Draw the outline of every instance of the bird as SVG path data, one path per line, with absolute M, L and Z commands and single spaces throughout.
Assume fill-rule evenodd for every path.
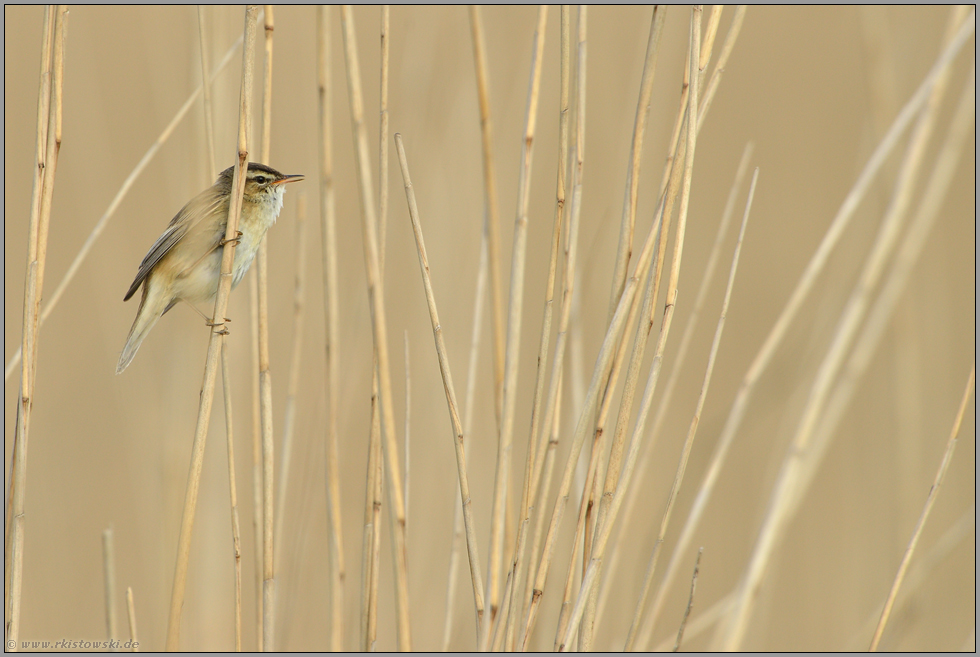
M 179 211 L 142 260 L 135 278 L 124 297 L 127 302 L 142 285 L 142 294 L 136 316 L 117 364 L 116 373 L 120 374 L 129 366 L 143 341 L 159 319 L 179 301 L 184 301 L 197 311 L 196 303 L 212 300 L 217 292 L 235 167 L 229 167 L 220 173 L 215 183 L 192 199 Z M 283 204 L 284 184 L 305 179 L 303 175 L 285 175 L 266 165 L 250 162 L 248 166 L 234 257 L 232 288 L 236 287 L 248 270 L 267 231 L 275 223 Z

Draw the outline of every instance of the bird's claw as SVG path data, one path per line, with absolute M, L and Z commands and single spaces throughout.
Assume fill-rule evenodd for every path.
M 243 235 L 243 231 L 237 231 L 237 237 L 230 239 L 222 239 L 219 243 L 219 247 L 222 247 L 229 243 L 240 244 L 242 240 Z

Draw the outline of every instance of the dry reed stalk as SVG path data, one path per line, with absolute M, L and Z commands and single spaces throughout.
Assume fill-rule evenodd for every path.
M 683 480 L 695 436 L 698 428 L 704 401 L 707 394 L 722 333 L 724 326 L 746 226 L 754 196 L 758 175 L 756 168 L 749 190 L 742 222 L 735 249 L 721 312 L 711 347 L 699 397 L 687 437 L 683 446 L 680 460 L 662 518 L 657 538 L 650 558 L 640 596 L 635 609 L 632 622 L 628 633 L 625 650 L 630 652 L 634 649 L 640 622 L 653 579 L 676 498 Z
M 532 497 L 532 483 L 539 452 L 543 452 L 543 445 L 539 445 L 541 401 L 546 377 L 552 324 L 555 282 L 561 239 L 566 192 L 565 176 L 568 164 L 569 118 L 569 85 L 571 64 L 570 47 L 570 7 L 562 4 L 560 11 L 560 55 L 559 138 L 555 209 L 548 272 L 532 405 L 531 421 L 518 521 L 517 543 L 514 549 L 514 557 L 508 574 L 511 579 L 509 612 L 500 618 L 500 623 L 506 623 L 506 642 L 508 649 L 512 649 L 515 620 L 519 617 L 518 594 L 521 574 L 523 570 Z
M 262 505 L 263 509 L 262 604 L 262 651 L 269 652 L 275 650 L 275 565 L 274 450 L 272 404 L 272 385 L 269 355 L 268 284 L 267 234 L 263 239 L 256 253 L 256 262 L 258 297 L 258 334 L 260 409 L 262 448 Z M 271 133 L 271 108 L 274 18 L 272 5 L 265 5 L 264 26 L 263 108 L 259 162 L 269 164 Z
M 704 89 L 704 82 L 703 78 L 712 54 L 714 42 L 716 37 L 724 7 L 724 5 L 713 5 L 705 29 L 702 39 L 701 50 L 699 60 L 699 73 L 698 82 L 699 90 Z
M 398 645 L 400 650 L 407 651 L 411 649 L 411 632 L 409 618 L 407 568 L 407 552 L 405 538 L 403 486 L 395 430 L 383 287 L 383 279 L 380 274 L 380 261 L 375 208 L 372 190 L 368 149 L 353 19 L 350 6 L 343 6 L 341 12 L 353 137 L 362 215 L 363 238 L 368 277 L 368 288 L 379 376 L 379 392 L 382 415 L 383 448 L 391 519 L 396 581 L 395 592 L 398 623 Z
M 464 435 L 472 435 L 472 425 L 477 366 L 481 336 L 483 307 L 486 294 L 486 281 L 488 277 L 488 237 L 485 222 L 481 240 L 480 256 L 474 301 L 474 307 L 466 390 L 464 406 L 463 431 Z M 451 641 L 454 605 L 460 547 L 463 537 L 462 504 L 454 506 L 453 536 L 449 560 L 446 600 L 446 610 L 441 651 L 447 652 Z M 468 464 L 469 457 L 467 453 L 464 465 Z M 459 483 L 457 478 L 456 487 L 459 494 Z M 479 633 L 479 624 L 477 624 L 477 636 Z
M 648 439 L 642 447 L 643 455 L 635 475 L 637 481 L 644 481 L 647 470 L 653 458 L 653 449 L 672 397 L 673 391 L 683 367 L 700 315 L 721 251 L 735 207 L 735 202 L 746 172 L 754 146 L 749 141 L 745 148 L 725 205 L 713 245 L 704 270 L 688 323 L 679 344 L 672 369 L 660 401 Z M 627 542 L 626 533 L 631 526 L 630 521 L 636 502 L 639 497 L 640 486 L 630 487 L 616 538 L 611 545 L 611 552 L 605 561 L 606 576 L 600 589 L 594 622 L 600 622 L 606 602 L 612 589 L 613 576 L 617 569 L 620 552 L 619 547 Z
M 827 446 L 856 389 L 857 384 L 870 362 L 906 285 L 909 277 L 934 224 L 952 179 L 967 136 L 974 123 L 975 107 L 975 71 L 971 70 L 966 79 L 966 84 L 953 117 L 944 143 L 931 169 L 932 173 L 923 193 L 916 213 L 891 268 L 839 380 L 814 435 L 812 450 L 819 456 Z M 879 609 L 862 636 L 872 633 L 881 609 Z M 802 476 L 807 480 L 815 474 L 815 468 L 809 468 Z
M 252 517 L 255 548 L 255 605 L 256 651 L 263 645 L 263 629 L 262 625 L 263 611 L 262 591 L 263 583 L 264 525 L 263 519 L 262 456 L 259 367 L 258 335 L 259 331 L 258 292 L 258 272 L 256 267 L 248 274 L 249 284 L 251 378 L 252 466 L 251 470 L 253 513 Z
M 697 115 L 699 84 L 698 67 L 701 60 L 701 29 L 702 7 L 696 6 L 692 11 L 688 65 L 688 103 L 684 149 L 685 159 L 679 213 L 664 313 L 658 343 L 627 455 L 620 474 L 622 455 L 621 439 L 619 435 L 613 445 L 593 542 L 593 553 L 583 578 L 581 587 L 562 646 L 567 646 L 577 624 L 586 613 L 586 629 L 581 640 L 585 649 L 591 648 L 596 600 L 594 585 L 598 577 L 611 529 L 630 482 L 646 420 L 659 375 L 671 323 L 676 305 L 677 289 L 689 208 L 697 132 Z M 732 264 L 728 288 L 706 375 L 706 382 L 710 379 L 710 374 L 720 338 L 748 215 L 747 208 Z M 696 426 L 697 420 L 707 387 L 705 383 L 692 427 Z M 694 429 L 692 428 L 686 447 L 684 465 L 692 443 Z M 643 345 L 642 323 L 637 330 L 636 344 Z M 641 321 L 652 323 L 652 310 L 646 310 Z M 658 287 L 659 270 L 650 281 L 651 290 Z M 682 465 L 675 481 L 675 494 L 683 474 Z M 667 216 L 661 229 L 661 246 L 666 232 Z M 639 358 L 631 360 L 631 368 L 639 366 Z M 672 202 L 669 187 L 667 204 Z M 669 206 L 665 204 L 664 213 L 668 212 Z M 657 264 L 662 266 L 662 255 Z
M 743 24 L 746 11 L 746 5 L 739 5 L 736 9 L 718 60 L 713 71 L 698 110 L 698 131 L 700 131 L 715 94 L 719 85 L 728 61 Z M 708 62 L 705 59 L 699 68 L 702 76 Z
M 124 181 L 109 205 L 92 230 L 47 302 L 40 316 L 40 322 L 42 326 L 56 306 L 64 291 L 72 280 L 94 244 L 97 240 L 132 186 L 186 115 L 202 90 L 202 84 L 191 94 Z M 210 81 L 214 80 L 230 62 L 241 41 L 239 38 L 228 50 L 221 61 L 211 74 Z M 19 347 L 5 367 L 4 380 L 8 379 L 21 359 L 22 352 Z
M 517 393 L 517 380 L 522 318 L 531 168 L 538 105 L 547 13 L 547 6 L 540 6 L 533 44 L 518 185 L 518 200 L 513 240 L 504 373 L 502 411 L 495 472 L 491 518 L 487 588 L 490 604 L 489 624 L 482 624 L 481 648 L 486 649 L 490 626 L 494 623 L 500 602 L 501 568 L 504 557 L 504 533 L 506 521 L 514 421 Z
M 787 525 L 798 507 L 797 502 L 807 491 L 809 482 L 800 477 L 802 471 L 816 468 L 823 451 L 811 451 L 816 426 L 825 409 L 833 384 L 841 370 L 848 350 L 852 347 L 858 328 L 866 316 L 872 291 L 877 285 L 902 229 L 914 186 L 945 90 L 948 73 L 946 68 L 938 76 L 910 138 L 890 203 L 858 280 L 842 312 L 831 342 L 811 386 L 807 402 L 774 486 L 769 506 L 747 569 L 740 583 L 737 605 L 716 636 L 717 645 L 738 649 L 745 637 L 758 592 L 771 555 L 784 534 Z M 972 19 L 963 29 L 972 27 Z M 953 37 L 952 28 L 946 36 Z
M 297 196 L 297 208 L 295 232 L 295 247 L 296 269 L 293 304 L 294 315 L 293 320 L 292 350 L 287 388 L 281 449 L 275 519 L 275 545 L 279 546 L 278 552 L 282 552 L 282 541 L 286 499 L 291 471 L 291 457 L 295 433 L 297 396 L 299 388 L 299 373 L 302 362 L 302 337 L 305 314 L 306 227 L 306 194 L 301 192 Z
M 495 164 L 493 156 L 492 122 L 490 113 L 489 80 L 486 58 L 486 51 L 480 9 L 477 5 L 470 5 L 470 18 L 480 115 L 485 195 L 484 231 L 487 235 L 489 268 L 491 285 L 491 312 L 495 413 L 499 433 L 502 414 L 505 344 L 503 305 L 503 290 L 500 268 L 500 227 Z
M 951 526 L 943 534 L 920 559 L 910 566 L 900 589 L 900 594 L 896 599 L 895 606 L 901 608 L 915 593 L 919 587 L 935 575 L 935 571 L 965 539 L 975 536 L 976 522 L 976 508 L 974 504 Z M 884 607 L 883 603 L 873 610 L 862 625 L 850 638 L 844 650 L 857 651 L 867 644 L 867 636 L 874 633 Z
M 692 577 L 691 586 L 688 602 L 679 628 L 673 650 L 673 652 L 678 652 L 683 638 L 686 627 L 693 605 L 694 598 L 699 570 L 700 561 L 703 553 L 703 546 L 699 549 Z
M 934 223 L 954 174 L 968 131 L 975 121 L 975 69 L 970 71 L 944 143 L 931 169 L 932 173 L 921 198 L 917 212 L 890 269 L 847 362 L 814 432 L 811 450 L 814 456 L 801 475 L 801 488 L 805 488 L 816 472 L 823 454 L 833 437 L 838 423 L 852 398 L 858 382 L 869 364 L 880 342 L 915 264 Z
M 626 178 L 626 188 L 621 221 L 619 243 L 614 267 L 609 316 L 611 317 L 625 284 L 628 265 L 632 250 L 632 244 L 639 184 L 639 173 L 646 122 L 649 111 L 662 31 L 666 15 L 666 6 L 655 6 L 653 10 L 635 117 Z
M 639 177 L 643 140 L 666 7 L 654 8 L 634 123 L 620 231 L 620 238 L 614 268 L 609 314 L 611 318 L 624 286 L 632 250 Z M 576 543 L 584 539 L 583 566 L 588 563 L 595 522 L 593 510 L 598 486 L 606 468 L 600 462 L 606 453 L 605 446 L 608 438 L 605 433 L 605 425 L 611 405 L 628 342 L 625 338 L 621 342 L 609 379 L 606 383 L 594 434 L 593 447 L 587 472 L 575 538 Z M 658 263 L 655 276 L 644 300 L 645 317 L 653 307 L 651 297 L 656 298 L 659 283 L 660 267 Z M 635 382 L 630 385 L 630 374 L 636 369 L 632 365 L 626 379 L 620 415 L 625 411 L 628 416 Z M 571 591 L 572 569 L 569 569 L 559 628 L 563 625 Z M 583 649 L 587 651 L 591 643 L 588 626 L 583 631 Z M 634 363 L 637 352 L 642 356 L 643 347 L 638 332 L 634 347 Z M 635 320 L 635 304 L 625 325 L 632 326 Z M 672 195 L 666 205 L 668 216 L 666 224 L 669 228 L 669 213 L 674 201 Z M 664 222 L 662 209 L 658 209 L 656 221 Z M 667 232 L 661 228 L 661 245 L 665 243 Z M 662 245 L 657 263 L 662 259 Z M 672 189 L 676 192 L 678 177 Z
M 547 450 L 542 449 L 542 458 L 537 457 L 529 494 L 530 499 L 537 499 L 536 509 L 544 509 L 547 501 L 555 462 L 560 420 L 560 404 L 563 375 L 563 368 L 571 311 L 575 301 L 574 288 L 577 272 L 576 268 L 581 207 L 583 166 L 585 139 L 586 50 L 585 45 L 586 15 L 580 8 L 576 50 L 575 141 L 572 175 L 572 195 L 567 225 L 564 259 L 562 302 L 552 363 L 548 394 L 542 423 L 548 433 L 542 432 L 542 441 L 548 436 Z M 531 558 L 528 564 L 522 606 L 513 610 L 511 614 L 520 614 L 519 618 L 523 619 L 533 600 L 536 576 L 535 559 L 539 553 L 542 536 L 544 515 L 539 512 L 536 517 L 531 546 Z M 522 634 L 526 636 L 526 623 L 522 623 Z M 526 649 L 526 638 L 522 637 L 522 649 Z
M 409 347 L 408 333 L 406 328 L 404 332 L 404 345 L 405 393 L 404 447 L 405 465 L 405 473 L 404 492 L 406 512 L 406 535 L 408 527 L 410 504 L 410 450 L 410 439 L 411 417 L 410 413 L 411 403 L 411 385 Z
M 361 607 L 360 621 L 360 652 L 371 651 L 376 638 L 377 596 L 379 581 L 377 570 L 380 559 L 380 529 L 376 533 L 375 528 L 380 526 L 382 486 L 378 480 L 379 474 L 383 477 L 383 458 L 381 442 L 381 430 L 378 406 L 377 357 L 372 356 L 372 369 L 371 416 L 369 428 L 369 439 L 366 481 L 364 521 L 362 532 Z
M 423 238 L 414 191 L 410 177 L 407 160 L 401 135 L 395 134 L 395 143 L 403 178 L 410 216 L 416 241 L 420 265 L 433 331 L 434 340 L 447 399 L 447 403 L 453 432 L 465 533 L 478 627 L 490 620 L 484 614 L 484 591 L 480 571 L 480 563 L 474 523 L 472 518 L 471 498 L 466 469 L 463 428 L 459 418 L 458 407 L 449 362 L 430 278 L 428 259 Z
M 590 423 L 588 419 L 595 407 L 600 387 L 604 387 L 602 382 L 610 378 L 611 362 L 614 350 L 618 352 L 619 339 L 625 324 L 624 320 L 628 312 L 632 313 L 637 289 L 644 284 L 652 261 L 654 241 L 660 225 L 656 223 L 651 228 L 640 253 L 634 273 L 628 280 L 601 347 L 588 391 L 577 422 L 570 453 L 564 472 L 536 577 L 535 587 L 522 632 L 522 645 L 526 646 L 527 640 L 532 630 L 547 574 L 547 569 L 553 556 L 557 532 L 568 496 L 573 471 L 581 450 Z
M 651 229 L 641 251 L 634 274 L 629 279 L 607 332 L 597 359 L 591 382 L 576 425 L 570 454 L 567 461 L 540 562 L 535 579 L 535 585 L 525 620 L 522 641 L 524 648 L 532 630 L 547 574 L 547 570 L 554 553 L 556 536 L 568 497 L 572 474 L 580 454 L 585 435 L 591 423 L 588 419 L 596 406 L 599 388 L 605 388 L 603 382 L 611 379 L 613 351 L 619 352 L 618 344 L 625 324 L 624 320 L 628 313 L 635 316 L 636 290 L 643 285 L 651 263 L 654 241 L 659 227 L 655 224 Z M 580 62 L 584 61 L 585 42 L 583 38 L 579 48 Z
M 111 642 L 118 638 L 118 624 L 115 599 L 116 582 L 113 528 L 104 529 L 102 534 L 103 564 L 104 604 L 107 638 Z
M 138 645 L 137 630 L 133 594 L 132 587 L 127 587 L 126 599 L 127 603 L 127 608 L 128 626 L 132 652 L 139 652 Z
M 207 148 L 208 172 L 209 178 L 213 180 L 216 173 L 213 116 L 210 86 L 208 72 L 210 68 L 208 61 L 209 44 L 206 37 L 205 16 L 205 9 L 203 5 L 198 5 L 198 21 L 199 41 L 202 78 L 203 106 L 204 111 L 205 129 Z
M 379 259 L 380 271 L 383 277 L 385 269 L 386 241 L 388 214 L 389 176 L 389 147 L 388 143 L 389 123 L 388 100 L 390 44 L 389 34 L 390 22 L 390 5 L 381 5 L 380 50 L 380 96 L 379 125 L 379 208 L 378 215 Z
M 380 551 L 380 533 L 383 490 L 383 451 L 381 447 L 381 422 L 378 401 L 379 390 L 377 356 L 376 351 L 373 356 L 371 411 L 367 484 L 365 500 L 365 521 L 363 533 L 362 574 L 362 651 L 373 650 L 376 638 Z M 379 255 L 379 276 L 383 281 L 386 249 L 387 212 L 388 200 L 388 113 L 387 108 L 389 59 L 389 11 L 386 5 L 381 7 L 381 63 L 379 162 L 379 202 L 378 231 L 380 236 Z
M 255 572 L 256 650 L 260 649 L 263 644 L 263 602 L 262 597 L 263 577 L 264 531 L 263 512 L 261 416 L 260 406 L 261 400 L 259 377 L 259 347 L 258 272 L 256 267 L 249 273 L 250 343 L 251 366 L 252 456 L 251 478 L 252 482 L 253 526 L 255 549 Z
M 330 618 L 330 644 L 332 652 L 342 651 L 344 646 L 343 611 L 345 570 L 343 557 L 337 428 L 339 378 L 338 361 L 339 323 L 337 275 L 337 255 L 332 150 L 332 84 L 330 46 L 330 23 L 328 9 L 317 6 L 317 59 L 320 154 L 320 203 L 325 324 L 326 361 L 325 366 L 325 387 L 327 399 L 326 442 L 326 487 L 329 528 Z
M 971 127 L 975 121 L 975 68 L 969 74 L 944 143 L 931 169 L 932 173 L 921 198 L 918 209 L 865 324 L 816 430 L 813 441 L 815 453 L 825 449 L 853 395 L 858 381 L 868 366 L 895 309 L 941 208 Z M 811 478 L 815 472 L 809 470 L 802 476 Z
M 694 106 L 689 103 L 690 96 L 700 89 L 703 71 L 709 60 L 722 9 L 717 5 L 712 11 L 707 27 L 704 48 L 699 48 L 695 65 L 690 60 L 692 53 L 688 53 L 688 68 L 685 72 L 681 96 L 682 100 L 675 123 L 677 128 L 668 160 L 670 171 L 665 170 L 666 193 L 656 214 L 660 223 L 659 244 L 653 274 L 648 282 L 640 322 L 637 327 L 614 434 L 607 463 L 594 477 L 594 486 L 598 488 L 602 480 L 602 495 L 596 519 L 592 520 L 593 499 L 589 499 L 589 511 L 586 515 L 585 545 L 583 571 L 591 556 L 591 549 L 599 527 L 605 522 L 611 500 L 618 485 L 624 446 L 636 388 L 646 346 L 654 321 L 654 314 L 659 293 L 673 206 L 682 184 L 682 171 L 687 177 L 691 170 L 675 166 L 678 157 L 685 156 L 688 148 L 692 148 L 697 132 L 696 126 L 689 127 L 689 118 Z M 581 632 L 580 648 L 590 652 L 599 591 L 593 588 Z M 676 286 L 684 233 L 679 229 L 676 234 L 670 281 L 669 285 Z M 685 176 L 681 202 L 679 226 L 686 226 L 690 179 Z M 598 428 L 604 428 L 605 419 L 615 382 L 611 379 L 603 402 L 602 421 Z M 616 372 L 625 353 L 627 341 L 623 340 L 617 358 Z M 681 130 L 687 130 L 687 139 L 678 144 Z
M 28 240 L 27 268 L 25 283 L 22 341 L 21 383 L 18 397 L 9 489 L 5 507 L 5 610 L 6 646 L 16 650 L 19 637 L 22 590 L 27 453 L 29 430 L 35 383 L 39 321 L 38 313 L 42 291 L 51 196 L 61 137 L 61 99 L 63 68 L 65 8 L 52 5 L 46 8 L 44 16 L 36 134 L 35 161 Z
M 701 635 L 711 628 L 714 624 L 724 616 L 733 604 L 735 591 L 733 589 L 701 614 L 688 623 L 685 630 L 685 635 L 689 640 Z M 656 652 L 666 652 L 671 650 L 676 641 L 676 637 L 672 636 L 658 644 L 654 650 Z
M 241 652 L 241 603 L 242 599 L 241 584 L 241 543 L 234 461 L 231 382 L 227 361 L 227 336 L 222 334 L 221 361 L 228 459 L 231 523 L 235 582 L 234 586 L 233 601 L 235 624 L 234 639 L 236 652 Z M 203 6 L 198 6 L 199 41 L 201 53 L 203 104 L 207 145 L 208 171 L 209 179 L 213 179 L 215 175 L 214 133 L 210 84 L 206 82 L 209 68 L 207 55 L 208 47 Z
M 178 549 L 167 633 L 167 650 L 172 651 L 179 649 L 180 618 L 185 589 L 190 545 L 203 460 L 203 456 L 213 397 L 218 357 L 221 346 L 219 339 L 221 332 L 226 330 L 218 320 L 224 318 L 231 287 L 233 257 L 248 162 L 248 136 L 251 113 L 252 65 L 257 7 L 248 5 L 245 14 L 242 85 L 237 148 L 238 161 L 233 176 L 233 189 L 222 255 L 221 272 L 215 304 L 200 403 L 192 451 L 191 463 L 178 543 Z
M 870 645 L 869 652 L 876 652 L 878 648 L 882 634 L 886 626 L 899 589 L 904 579 L 913 554 L 915 550 L 925 524 L 930 514 L 943 482 L 951 460 L 957 442 L 957 438 L 964 414 L 975 384 L 975 364 L 971 369 L 961 402 L 953 424 L 944 454 L 920 516 L 904 554 L 886 601 L 879 621 Z
M 554 639 L 553 651 L 559 651 L 562 639 L 565 635 L 570 619 L 572 601 L 576 585 L 580 584 L 583 566 L 588 564 L 589 558 L 585 549 L 587 540 L 586 535 L 588 521 L 587 516 L 591 508 L 589 503 L 591 498 L 599 456 L 602 451 L 602 444 L 594 439 L 588 468 L 582 490 L 579 512 L 572 544 L 572 548 L 567 569 L 562 601 Z M 597 430 L 596 437 L 601 436 L 602 432 Z M 580 547 L 582 551 L 581 560 L 579 552 Z M 604 412 L 600 409 L 600 418 Z M 631 324 L 628 317 L 627 325 Z
M 228 364 L 227 347 L 227 334 L 221 334 L 221 363 L 227 443 L 229 485 L 230 497 L 232 539 L 234 564 L 234 584 L 235 652 L 241 652 L 241 612 L 242 590 L 241 541 L 237 496 L 234 453 L 232 400 L 231 381 Z
M 826 263 L 831 252 L 850 222 L 863 196 L 902 134 L 924 103 L 940 71 L 947 67 L 973 30 L 971 21 L 937 60 L 918 88 L 895 118 L 889 130 L 872 154 L 830 225 L 823 239 L 811 258 L 780 315 L 743 378 L 712 457 L 655 599 L 647 626 L 651 633 L 663 608 L 667 591 L 679 568 L 679 558 L 687 548 L 709 500 L 732 442 L 743 419 L 757 382 L 771 361 L 788 328 Z
M 385 473 L 384 450 L 381 440 L 381 418 L 377 408 L 381 402 L 379 389 L 375 387 L 372 394 L 371 455 L 369 459 L 370 476 L 368 476 L 370 509 L 370 521 L 366 528 L 369 535 L 369 570 L 368 588 L 369 594 L 368 623 L 366 633 L 366 650 L 376 651 L 378 594 L 380 578 L 381 518 L 383 504 Z
M 660 224 L 660 234 L 654 276 L 650 279 L 644 300 L 642 317 L 647 318 L 637 329 L 624 388 L 614 436 L 607 463 L 593 479 L 593 485 L 598 488 L 600 481 L 604 481 L 603 491 L 610 496 L 616 485 L 626 431 L 630 415 L 641 363 L 649 333 L 653 325 L 653 315 L 659 295 L 663 265 L 673 206 L 680 188 L 682 168 L 674 166 L 678 157 L 683 157 L 687 142 L 680 142 L 680 134 L 687 124 L 689 88 L 692 78 L 696 78 L 699 89 L 703 75 L 703 71 L 709 61 L 721 14 L 721 6 L 715 6 L 712 12 L 706 32 L 706 42 L 699 55 L 696 76 L 689 60 L 685 69 L 680 104 L 661 185 L 663 197 L 655 215 Z M 613 370 L 614 374 L 607 385 L 597 428 L 597 435 L 604 435 L 604 427 L 621 362 L 624 358 L 627 343 L 625 339 L 621 344 Z M 589 508 L 585 515 L 586 526 L 585 563 L 589 558 L 597 520 L 593 517 L 594 491 L 588 501 Z M 588 612 L 588 621 L 583 627 L 583 650 L 591 650 L 591 630 L 594 620 L 598 591 L 594 591 Z M 600 506 L 599 515 L 606 513 L 609 503 Z M 632 314 L 626 325 L 633 325 Z M 635 198 L 631 201 L 635 207 Z

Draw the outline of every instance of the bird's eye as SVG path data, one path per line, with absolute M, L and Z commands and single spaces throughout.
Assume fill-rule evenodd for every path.
M 261 185 L 266 183 L 268 179 L 264 176 L 259 175 L 261 176 L 257 176 L 254 178 L 255 182 Z

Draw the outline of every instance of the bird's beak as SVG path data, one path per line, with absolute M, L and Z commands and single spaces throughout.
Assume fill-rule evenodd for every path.
M 302 174 L 296 174 L 294 175 L 286 175 L 281 179 L 277 180 L 272 183 L 274 185 L 278 185 L 287 183 L 301 181 L 306 177 Z

